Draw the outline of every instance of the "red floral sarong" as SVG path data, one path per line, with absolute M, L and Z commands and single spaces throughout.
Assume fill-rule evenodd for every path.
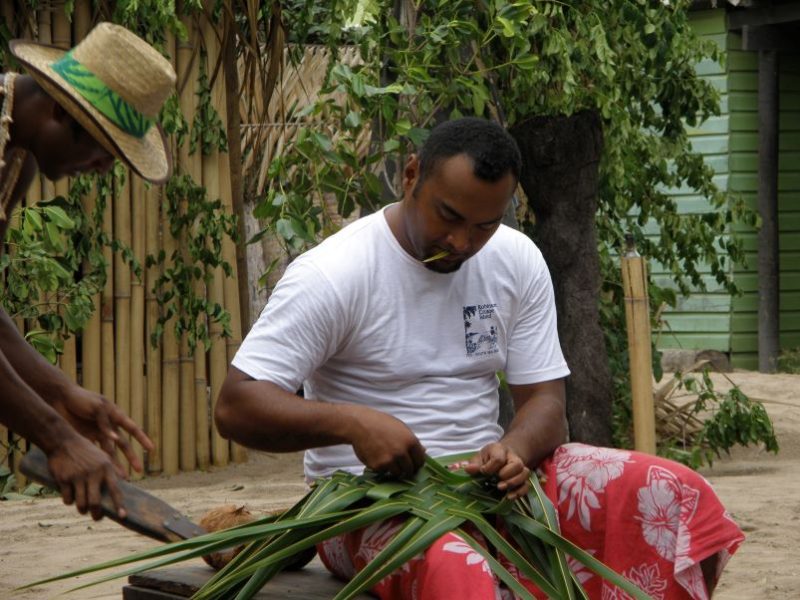
M 695 472 L 677 463 L 642 453 L 576 444 L 560 446 L 541 466 L 546 494 L 557 507 L 562 535 L 628 578 L 657 600 L 690 598 L 700 600 L 708 598 L 700 562 L 717 554 L 717 579 L 729 559 L 744 539 L 742 532 L 726 511 L 706 480 Z M 484 558 L 454 533 L 444 535 L 426 551 L 381 581 L 372 591 L 383 600 L 510 600 L 515 596 L 497 581 Z M 349 579 L 375 557 L 402 524 L 401 519 L 395 518 L 325 542 L 318 547 L 321 559 L 334 574 Z M 571 567 L 591 598 L 606 600 L 629 598 L 625 593 L 570 558 Z M 519 580 L 538 597 L 544 597 L 532 583 L 520 576 Z M 479 532 L 470 530 L 470 534 L 483 542 Z M 515 573 L 512 566 L 503 561 L 506 568 Z

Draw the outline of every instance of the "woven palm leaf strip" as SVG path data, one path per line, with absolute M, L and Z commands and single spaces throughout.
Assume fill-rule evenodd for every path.
M 429 458 L 414 478 L 404 481 L 386 481 L 372 472 L 359 476 L 341 472 L 321 481 L 302 499 L 286 512 L 229 529 L 162 546 L 32 583 L 28 587 L 148 560 L 145 564 L 111 574 L 77 587 L 73 591 L 110 580 L 177 563 L 242 544 L 249 544 L 227 566 L 215 574 L 193 597 L 197 600 L 249 600 L 298 554 L 322 541 L 401 515 L 407 518 L 392 539 L 367 566 L 340 590 L 334 600 L 347 600 L 369 589 L 396 569 L 423 552 L 440 536 L 452 530 L 485 559 L 496 576 L 521 599 L 534 598 L 488 549 L 483 547 L 462 525 L 471 524 L 483 535 L 494 550 L 551 598 L 570 600 L 587 596 L 567 564 L 567 555 L 639 600 L 646 600 L 650 597 L 628 580 L 560 535 L 556 511 L 534 476 L 531 480 L 531 493 L 511 503 L 498 492 L 491 479 L 471 476 L 460 470 L 452 471 L 443 466 L 465 460 L 468 454 L 433 459 Z M 492 524 L 499 517 L 514 544 L 506 540 Z

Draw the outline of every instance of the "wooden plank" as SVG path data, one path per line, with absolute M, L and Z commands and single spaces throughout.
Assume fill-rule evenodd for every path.
M 757 292 L 749 292 L 731 298 L 731 310 L 738 312 L 753 312 L 757 310 L 758 302 L 758 297 Z M 780 300 L 781 311 L 800 311 L 800 295 L 793 291 L 781 291 Z
M 683 185 L 679 187 L 669 188 L 665 191 L 671 195 L 676 196 L 696 196 L 697 192 L 695 189 L 687 185 Z M 729 174 L 718 174 L 712 177 L 713 182 L 718 188 L 723 190 L 728 189 L 728 184 Z
M 731 132 L 748 131 L 758 131 L 758 114 L 755 112 L 748 112 L 738 111 L 730 116 L 730 128 Z
M 758 88 L 758 80 L 756 72 L 733 72 L 728 77 L 728 89 L 730 92 L 747 91 L 756 91 Z
M 757 152 L 758 141 L 758 137 L 757 133 L 740 133 L 732 137 L 729 142 L 729 145 L 731 152 Z
M 725 115 L 710 117 L 704 121 L 697 127 L 687 127 L 687 131 L 689 135 L 696 135 L 701 133 L 710 134 L 724 134 L 728 132 L 729 124 L 729 117 Z
M 755 71 L 757 68 L 757 54 L 753 52 L 738 50 L 729 50 L 726 54 L 726 60 L 729 72 L 744 71 Z
M 790 171 L 796 171 L 800 162 L 800 150 L 789 150 L 781 153 L 779 157 L 779 171 L 783 172 Z
M 676 335 L 672 335 L 666 328 L 661 333 L 658 339 L 657 347 L 660 349 L 682 349 L 705 350 L 716 350 L 722 352 L 728 352 L 731 348 L 730 334 L 685 333 Z
M 748 333 L 732 332 L 731 336 L 731 351 L 735 353 L 742 352 L 757 352 L 758 348 L 757 335 L 756 333 Z
M 791 332 L 783 333 L 781 335 L 780 341 L 782 350 L 795 349 L 800 348 L 800 331 L 796 330 Z
M 731 113 L 735 111 L 750 111 L 755 112 L 757 109 L 757 92 L 753 91 L 754 92 L 732 92 L 728 95 L 729 101 L 729 109 Z
M 708 59 L 704 59 L 695 65 L 695 71 L 698 75 L 703 76 L 720 75 L 725 73 L 725 68 L 719 62 Z
M 800 273 L 794 272 L 790 272 L 781 277 L 781 289 L 784 291 L 800 290 Z M 737 275 L 736 280 L 736 284 L 741 287 L 744 291 L 752 291 L 757 289 L 757 275 L 754 273 L 748 273 L 741 276 Z
M 782 132 L 789 131 L 796 131 L 800 130 L 800 111 L 794 110 L 783 110 L 782 108 L 779 118 L 779 124 Z
M 701 275 L 701 281 L 705 286 L 707 292 L 715 292 L 724 291 L 724 288 L 717 282 L 715 277 L 711 275 Z M 667 275 L 656 275 L 654 274 L 652 278 L 654 284 L 664 287 L 670 287 L 672 285 L 672 278 Z
M 717 136 L 693 136 L 690 141 L 692 150 L 704 154 L 723 154 L 729 151 L 729 135 L 719 135 Z
M 726 32 L 726 26 L 725 11 L 714 9 L 692 11 L 689 16 L 689 23 L 691 28 L 696 34 L 704 37 L 715 34 L 722 34 Z
M 194 564 L 178 567 L 170 567 L 129 576 L 129 584 L 135 587 L 139 595 L 122 597 L 136 600 L 153 600 L 165 598 L 172 600 L 190 597 L 203 585 L 214 572 L 211 568 L 203 564 Z M 327 571 L 318 557 L 301 570 L 281 573 L 268 583 L 254 596 L 255 600 L 298 598 L 306 600 L 331 600 L 343 586 L 342 582 L 336 579 Z M 355 597 L 359 600 L 365 600 L 372 597 L 362 594 Z M 153 593 L 147 596 L 148 591 Z
M 673 312 L 663 314 L 662 319 L 668 322 L 670 327 L 671 331 L 683 333 L 700 333 L 704 332 L 719 333 L 723 333 L 728 331 L 730 326 L 730 315 L 726 313 L 719 314 L 715 313 L 697 313 Z
M 665 317 L 675 312 L 679 312 L 726 313 L 730 311 L 732 302 L 731 296 L 727 293 L 711 294 L 706 294 L 698 293 L 688 297 L 679 297 L 676 303 L 676 307 L 665 312 Z
M 712 75 L 704 78 L 706 82 L 710 84 L 713 88 L 719 92 L 720 94 L 729 92 L 729 83 L 727 75 Z
M 731 355 L 731 365 L 736 369 L 757 370 L 758 364 L 758 358 L 757 353 L 751 352 L 738 352 Z
M 735 152 L 730 154 L 729 161 L 729 168 L 731 172 L 746 173 L 757 173 L 758 164 L 757 159 L 757 153 L 745 152 Z
M 704 154 L 703 159 L 705 164 L 714 170 L 715 174 L 724 174 L 729 172 L 729 156 L 726 152 L 725 154 Z
M 782 235 L 779 240 L 779 248 L 782 253 L 786 251 L 796 251 L 800 250 L 800 236 L 792 235 L 787 230 L 786 235 Z M 755 232 L 742 232 L 736 236 L 741 239 L 743 247 L 747 253 L 755 252 L 757 245 Z M 754 264 L 748 257 L 748 270 L 755 268 Z

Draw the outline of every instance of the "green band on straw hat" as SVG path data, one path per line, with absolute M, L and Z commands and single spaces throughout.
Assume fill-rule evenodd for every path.
M 143 138 L 156 120 L 146 117 L 108 87 L 94 74 L 78 61 L 69 52 L 50 66 L 77 92 L 95 108 L 125 132 L 137 138 Z

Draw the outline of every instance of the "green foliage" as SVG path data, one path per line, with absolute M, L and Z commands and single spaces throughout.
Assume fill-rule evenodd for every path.
M 206 318 L 210 322 L 219 322 L 226 337 L 231 336 L 230 315 L 220 304 L 209 301 L 204 293 L 198 293 L 211 279 L 217 266 L 221 268 L 226 276 L 231 276 L 232 267 L 222 259 L 222 241 L 225 236 L 236 238 L 236 220 L 234 216 L 226 213 L 219 199 L 208 199 L 205 188 L 193 182 L 190 176 L 184 174 L 172 176 L 166 187 L 165 211 L 169 218 L 171 236 L 183 241 L 182 245 L 169 256 L 162 250 L 157 256 L 147 256 L 146 266 L 162 265 L 162 273 L 156 280 L 153 287 L 162 310 L 156 330 L 152 336 L 151 343 L 156 344 L 168 320 L 175 318 L 175 336 L 187 334 L 190 348 L 194 351 L 199 340 L 208 347 L 210 340 Z
M 310 42 L 326 44 L 332 57 L 318 102 L 302 112 L 290 110 L 286 120 L 301 125 L 300 135 L 272 163 L 269 174 L 272 185 L 254 211 L 294 254 L 330 233 L 323 198 L 335 198 L 339 214 L 348 215 L 356 206 L 367 212 L 399 196 L 398 166 L 425 138 L 430 127 L 441 119 L 469 114 L 498 119 L 509 127 L 535 116 L 594 111 L 602 117 L 605 142 L 601 166 L 597 222 L 602 281 L 601 313 L 617 396 L 614 421 L 620 443 L 629 429 L 630 399 L 622 288 L 617 254 L 626 233 L 631 232 L 641 253 L 665 265 L 680 293 L 703 287 L 700 268 L 709 268 L 713 276 L 732 293 L 738 291 L 728 275 L 731 263 L 745 260 L 741 245 L 731 233 L 733 221 L 755 223 L 755 215 L 714 187 L 713 173 L 700 154 L 692 151 L 686 129 L 719 112 L 718 93 L 693 70 L 702 59 L 724 60 L 715 44 L 697 38 L 688 22 L 689 0 L 666 3 L 638 0 L 541 2 L 493 0 L 425 1 L 414 3 L 417 10 L 411 28 L 396 19 L 395 2 L 387 0 L 360 3 L 359 27 L 348 27 L 349 12 L 293 0 L 281 3 L 290 40 L 298 44 Z M 708 199 L 708 213 L 681 215 L 669 189 L 687 187 Z M 675 304 L 675 291 L 650 285 L 653 309 Z M 358 49 L 359 61 L 344 60 L 343 43 Z M 534 215 L 521 214 L 521 229 L 532 235 Z M 738 439 L 734 421 L 725 420 L 734 439 Z M 728 439 L 723 435 L 712 439 L 722 449 Z M 645 227 L 660 232 L 653 240 L 645 235 Z M 369 151 L 362 150 L 368 134 Z
M 17 500 L 29 500 L 34 497 L 50 496 L 57 495 L 54 491 L 39 484 L 35 483 L 29 483 L 22 492 L 17 492 L 18 487 L 15 474 L 4 465 L 0 464 L 0 501 Z
M 783 351 L 778 358 L 778 371 L 781 372 L 793 374 L 800 374 L 800 348 L 794 348 Z
M 113 201 L 114 193 L 123 183 L 125 170 L 117 163 L 112 176 L 92 178 L 84 176 L 74 180 L 67 198 L 57 197 L 20 210 L 20 227 L 9 229 L 6 235 L 7 252 L 0 257 L 0 272 L 5 274 L 5 285 L 0 291 L 0 302 L 12 316 L 24 317 L 35 325 L 27 334 L 28 340 L 52 363 L 62 351 L 64 339 L 81 331 L 95 309 L 92 297 L 101 291 L 105 282 L 107 265 L 103 257 L 103 247 L 120 253 L 136 277 L 141 277 L 141 269 L 130 248 L 102 232 L 103 215 Z M 219 198 L 207 198 L 205 189 L 185 174 L 175 174 L 167 185 L 163 211 L 169 220 L 168 234 L 185 241 L 180 252 L 146 257 L 146 265 L 161 265 L 161 274 L 152 287 L 160 306 L 159 322 L 151 340 L 156 345 L 168 321 L 174 317 L 174 331 L 178 337 L 186 332 L 192 351 L 198 342 L 209 345 L 209 322 L 221 322 L 224 335 L 230 335 L 230 316 L 221 305 L 207 301 L 201 282 L 208 282 L 217 266 L 229 277 L 232 267 L 222 259 L 221 247 L 224 236 L 235 237 L 236 219 L 225 211 Z M 187 30 L 180 20 L 182 14 L 196 14 L 204 8 L 201 0 L 188 0 L 182 3 L 182 12 L 177 12 L 174 1 L 146 0 L 124 0 L 110 2 L 102 1 L 93 3 L 101 16 L 131 29 L 166 54 L 173 51 L 165 47 L 166 35 L 170 31 L 179 39 L 187 39 Z M 200 71 L 197 84 L 199 101 L 196 115 L 182 115 L 177 95 L 172 95 L 161 110 L 160 121 L 166 134 L 174 137 L 178 146 L 189 143 L 191 152 L 227 151 L 225 128 L 212 104 L 205 53 L 199 53 Z M 0 26 L 0 65 L 14 65 L 6 51 L 8 39 L 15 37 L 4 21 Z M 95 187 L 98 196 L 93 214 L 86 214 L 80 201 Z M 36 2 L 29 0 L 20 10 L 35 21 Z M 74 12 L 74 1 L 63 6 L 68 16 Z
M 76 177 L 66 198 L 59 196 L 31 207 L 18 209 L 20 227 L 10 227 L 6 236 L 7 252 L 0 256 L 0 271 L 5 271 L 5 284 L 0 290 L 0 301 L 12 317 L 20 317 L 36 323 L 27 335 L 28 340 L 53 364 L 63 349 L 63 340 L 81 330 L 93 312 L 93 296 L 102 290 L 106 277 L 106 267 L 102 249 L 108 245 L 121 252 L 136 274 L 140 271 L 128 248 L 110 240 L 101 229 L 103 212 L 112 190 L 112 177 L 100 178 L 96 181 L 98 200 L 93 214 L 87 214 L 79 199 L 96 185 L 90 177 Z
M 228 151 L 225 127 L 212 103 L 210 84 L 207 73 L 207 56 L 205 51 L 201 51 L 200 56 L 198 82 L 198 106 L 193 119 L 190 141 L 190 154 L 196 153 L 198 146 L 204 156 L 218 150 L 224 153 Z M 181 139 L 179 145 L 183 144 Z
M 713 460 L 736 445 L 762 444 L 767 451 L 777 453 L 779 448 L 772 423 L 762 403 L 752 400 L 735 385 L 725 393 L 717 392 L 706 368 L 698 377 L 691 375 L 675 374 L 678 381 L 676 390 L 684 389 L 693 396 L 682 416 L 687 420 L 699 416 L 703 426 L 697 431 L 687 431 L 684 435 L 662 436 L 659 440 L 659 453 L 695 468 L 706 464 L 711 465 Z
M 288 2 L 283 14 L 292 40 L 327 43 L 334 55 L 322 93 L 346 93 L 343 103 L 324 95 L 307 113 L 290 115 L 289 121 L 311 119 L 315 124 L 280 156 L 271 174 L 276 177 L 283 212 L 269 222 L 273 228 L 285 213 L 307 214 L 316 234 L 322 229 L 302 204 L 325 190 L 336 192 L 339 205 L 354 202 L 370 210 L 386 201 L 379 185 L 367 184 L 349 199 L 342 197 L 352 190 L 353 169 L 381 176 L 380 166 L 413 150 L 437 119 L 462 115 L 496 116 L 510 126 L 533 116 L 567 114 L 588 109 L 602 115 L 606 145 L 602 163 L 598 230 L 604 247 L 619 247 L 626 231 L 632 232 L 642 253 L 666 265 L 683 293 L 692 285 L 702 287 L 699 265 L 707 264 L 718 281 L 734 289 L 728 275 L 729 262 L 743 259 L 740 245 L 727 233 L 733 219 L 755 218 L 716 189 L 701 155 L 691 151 L 686 128 L 718 112 L 718 94 L 694 73 L 694 64 L 705 58 L 721 60 L 717 47 L 696 37 L 688 26 L 688 0 L 668 4 L 639 1 L 523 2 L 487 1 L 420 2 L 414 31 L 410 33 L 392 15 L 392 1 L 370 3 L 376 17 L 344 32 L 345 14 L 311 12 L 303 2 Z M 707 198 L 712 208 L 706 215 L 679 215 L 668 188 L 688 186 Z M 361 63 L 347 66 L 340 58 L 339 48 L 344 41 L 358 47 Z M 612 289 L 620 277 L 612 253 L 604 253 L 604 273 Z M 358 151 L 354 142 L 367 123 L 373 128 L 370 152 Z M 321 121 L 337 132 L 346 132 L 343 138 L 312 135 Z M 642 232 L 647 224 L 656 224 L 661 235 L 652 242 Z M 313 28 L 303 21 L 313 15 L 316 20 Z M 309 163 L 309 157 L 325 157 L 321 163 Z M 276 201 L 272 191 L 262 204 Z

